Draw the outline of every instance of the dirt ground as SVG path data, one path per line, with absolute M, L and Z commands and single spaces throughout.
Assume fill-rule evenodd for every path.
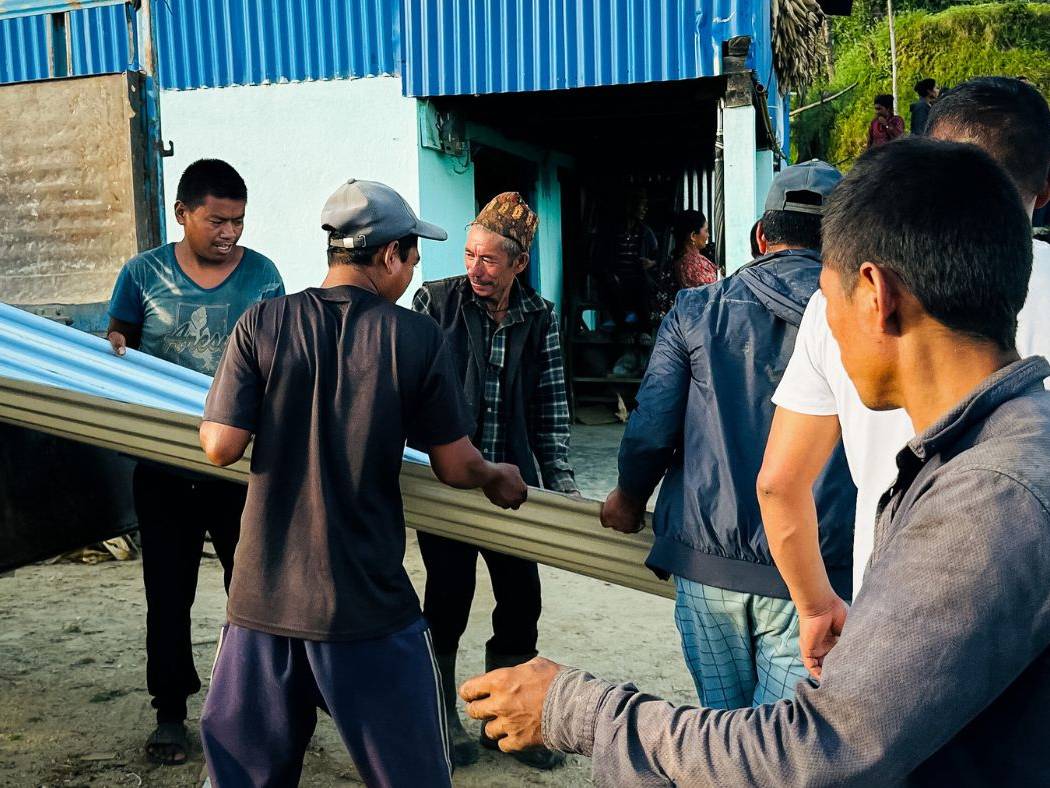
M 189 725 L 195 738 L 189 763 L 176 767 L 152 766 L 141 748 L 154 720 L 145 688 L 144 624 L 145 609 L 139 561 L 109 562 L 93 565 L 65 563 L 28 566 L 0 578 L 0 786 L 157 786 L 163 788 L 197 788 L 205 777 L 196 729 L 204 691 L 191 700 Z M 542 654 L 560 662 L 577 665 L 614 680 L 633 680 L 645 689 L 679 702 L 695 702 L 694 691 L 679 649 L 671 601 L 557 570 L 543 567 L 544 613 L 540 625 Z M 588 760 L 572 755 L 565 767 L 549 773 L 535 772 L 503 755 L 485 751 L 479 764 L 456 772 L 456 786 L 590 785 Z M 221 570 L 216 559 L 203 559 L 193 617 L 193 640 L 198 669 L 206 686 L 224 610 Z M 612 480 L 619 429 L 612 426 L 579 429 L 574 453 L 584 492 L 593 497 L 604 494 Z M 302 786 L 323 786 L 361 783 L 329 719 L 322 715 L 306 758 Z M 479 589 L 461 654 L 461 680 L 483 669 L 483 644 L 489 635 L 488 619 L 493 603 L 483 563 L 479 563 Z M 405 564 L 419 592 L 425 576 L 411 530 Z

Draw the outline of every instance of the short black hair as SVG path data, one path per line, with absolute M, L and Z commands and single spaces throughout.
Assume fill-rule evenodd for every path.
M 927 78 L 917 82 L 914 87 L 916 94 L 920 97 L 926 97 L 936 86 L 936 80 L 931 78 Z
M 967 81 L 942 94 L 931 108 L 925 132 L 926 136 L 974 143 L 991 155 L 1008 173 L 1025 196 L 1030 197 L 1039 194 L 1045 186 L 1050 169 L 1050 110 L 1045 99 L 1034 86 L 1017 79 L 1002 77 L 981 77 Z
M 894 103 L 894 97 L 889 94 L 877 94 L 874 99 L 874 104 L 889 109 L 891 112 L 895 110 Z
M 793 211 L 770 210 L 764 212 L 760 220 L 764 236 L 769 244 L 785 244 L 791 247 L 820 250 L 822 245 L 821 236 L 821 215 Z M 815 194 L 807 192 L 791 192 L 790 197 L 793 202 L 818 206 L 822 204 L 822 199 Z M 752 233 L 753 245 L 757 242 L 754 229 Z
M 364 247 L 357 249 L 352 249 L 341 247 L 328 246 L 327 251 L 329 265 L 349 264 L 366 266 L 370 265 L 375 254 L 387 244 L 378 246 Z M 412 249 L 416 248 L 418 244 L 418 235 L 407 235 L 397 239 L 398 255 L 402 262 L 406 262 Z M 333 232 L 329 234 L 329 238 L 340 239 L 346 236 Z
M 869 261 L 892 271 L 918 300 L 929 315 L 953 331 L 991 342 L 1004 350 L 1014 349 L 1018 313 L 1025 302 L 1032 265 L 1031 227 L 1017 191 L 1003 170 L 983 151 L 974 145 L 932 140 L 915 136 L 867 151 L 831 195 L 823 221 L 823 263 L 841 276 L 847 293 L 853 292 L 860 266 Z
M 226 162 L 218 159 L 200 159 L 188 166 L 180 178 L 175 199 L 183 203 L 192 210 L 203 204 L 207 196 L 223 199 L 247 202 L 247 191 L 245 183 L 237 171 Z

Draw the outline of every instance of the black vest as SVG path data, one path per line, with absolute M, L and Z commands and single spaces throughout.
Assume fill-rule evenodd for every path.
M 503 413 L 505 425 L 507 460 L 518 467 L 526 483 L 532 486 L 540 486 L 538 467 L 530 440 L 533 425 L 530 420 L 529 403 L 539 383 L 541 372 L 539 361 L 551 320 L 553 305 L 544 300 L 545 308 L 525 311 L 523 321 L 503 330 L 507 333 L 502 385 Z M 473 435 L 478 436 L 484 409 L 484 372 L 489 350 L 485 343 L 484 314 L 469 303 L 474 297 L 466 275 L 424 284 L 431 295 L 429 311 L 444 332 L 468 402 L 468 411 L 474 419 Z M 534 296 L 534 292 L 519 283 L 515 285 L 523 290 L 522 295 Z

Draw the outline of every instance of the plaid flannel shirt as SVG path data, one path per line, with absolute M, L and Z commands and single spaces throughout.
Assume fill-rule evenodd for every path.
M 569 458 L 570 421 L 557 315 L 552 308 L 548 331 L 538 360 L 541 370 L 539 383 L 529 404 L 530 443 L 539 463 L 544 488 L 562 492 L 577 492 L 577 487 Z M 483 318 L 488 359 L 483 372 L 484 409 L 474 442 L 485 458 L 493 462 L 506 462 L 506 417 L 502 395 L 507 339 L 510 327 L 524 321 L 527 312 L 548 310 L 547 304 L 537 293 L 524 291 L 515 281 L 506 317 L 498 325 L 489 317 L 483 302 L 475 296 L 469 303 L 469 307 L 478 309 Z M 413 310 L 431 315 L 430 294 L 425 285 L 413 297 Z

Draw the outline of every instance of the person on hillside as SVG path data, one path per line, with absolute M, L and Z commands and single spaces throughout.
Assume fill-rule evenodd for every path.
M 825 662 L 822 680 L 800 682 L 795 699 L 731 712 L 675 706 L 627 684 L 616 685 L 539 658 L 528 664 L 470 680 L 460 689 L 470 712 L 508 752 L 539 744 L 590 756 L 596 786 L 841 786 L 1050 785 L 1046 716 L 1050 682 L 1050 494 L 1050 445 L 1050 395 L 1043 387 L 1050 365 L 1044 357 L 1019 358 L 1013 342 L 1033 263 L 1028 214 L 1011 179 L 982 150 L 970 145 L 912 137 L 864 154 L 832 195 L 823 223 L 824 268 L 820 282 L 841 360 L 861 400 L 872 408 L 904 408 L 918 433 L 898 455 L 899 476 L 881 510 L 873 559 L 840 641 Z
M 430 634 L 403 563 L 406 537 L 399 478 L 406 439 L 427 452 L 438 480 L 456 488 L 481 488 L 490 501 L 504 508 L 518 508 L 528 492 L 517 467 L 485 461 L 468 439 L 470 420 L 446 341 L 433 321 L 397 306 L 419 261 L 418 238 L 445 240 L 445 230 L 418 219 L 404 198 L 385 184 L 350 179 L 327 200 L 320 223 L 328 236 L 328 272 L 321 286 L 253 306 L 237 321 L 208 396 L 199 438 L 210 461 L 223 467 L 239 460 L 254 436 L 245 510 L 227 610 L 200 731 L 213 787 L 297 786 L 319 708 L 330 714 L 365 784 L 380 786 L 451 786 L 450 750 Z
M 894 97 L 888 94 L 878 94 L 874 100 L 874 109 L 875 115 L 869 126 L 867 147 L 872 148 L 894 140 L 902 136 L 904 132 L 904 120 L 894 112 Z
M 914 135 L 920 135 L 924 133 L 932 104 L 936 101 L 940 93 L 939 87 L 934 79 L 927 78 L 917 82 L 914 89 L 919 98 L 910 105 L 910 132 Z
M 139 254 L 125 264 L 116 281 L 109 307 L 108 339 L 119 356 L 129 347 L 212 376 L 236 321 L 251 305 L 284 294 L 284 285 L 273 261 L 240 244 L 248 194 L 243 179 L 227 162 L 205 158 L 188 166 L 179 180 L 174 209 L 176 221 L 183 229 L 183 239 Z M 133 489 L 142 550 L 142 566 L 147 608 L 146 623 L 147 685 L 158 724 L 144 745 L 150 761 L 174 766 L 186 762 L 189 743 L 186 728 L 187 698 L 200 690 L 191 641 L 191 616 L 206 533 L 223 568 L 225 587 L 229 588 L 245 493 L 243 485 L 141 461 L 134 471 Z
M 660 577 L 674 576 L 676 591 L 675 616 L 686 660 L 703 705 L 716 708 L 751 706 L 793 695 L 796 683 L 807 675 L 797 654 L 798 618 L 767 547 L 754 486 L 761 461 L 761 449 L 774 411 L 769 399 L 786 365 L 805 305 L 816 289 L 820 270 L 820 218 L 828 195 L 842 176 L 825 162 L 813 161 L 783 169 L 772 182 L 758 234 L 763 254 L 727 278 L 704 287 L 682 290 L 659 330 L 651 359 L 620 445 L 618 483 L 601 508 L 602 525 L 624 533 L 641 529 L 646 502 L 662 479 L 654 520 L 655 541 L 646 563 Z M 844 593 L 849 584 L 855 495 L 843 457 L 836 458 L 818 485 L 825 555 Z

